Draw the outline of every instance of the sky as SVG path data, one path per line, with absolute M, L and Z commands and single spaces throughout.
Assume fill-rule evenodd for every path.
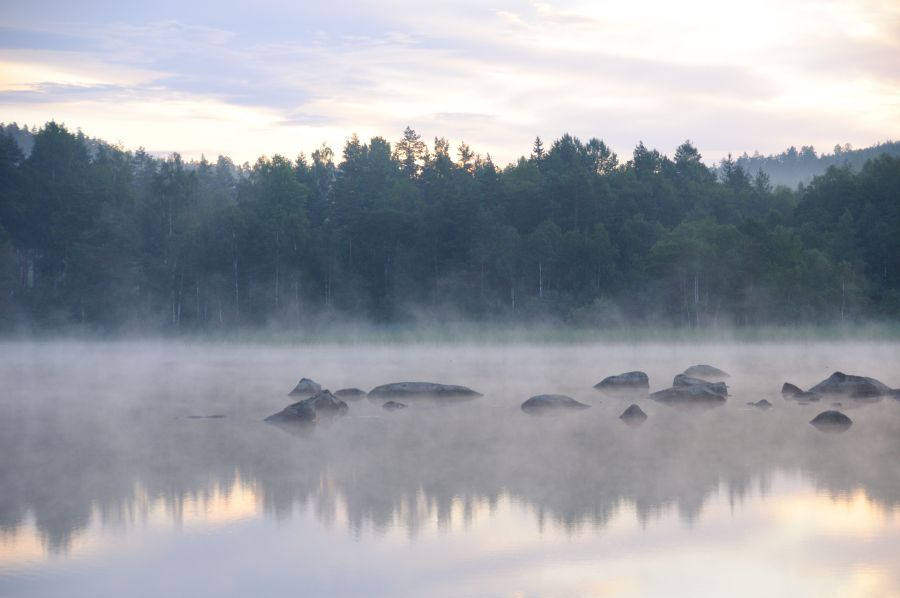
M 223 154 L 242 162 L 277 153 L 292 157 L 326 143 L 338 152 L 353 132 L 365 140 L 376 134 L 394 142 L 409 125 L 430 142 L 436 136 L 448 138 L 454 148 L 462 141 L 502 165 L 528 154 L 536 135 L 548 142 L 567 132 L 585 139 L 598 136 L 626 158 L 639 141 L 670 155 L 680 143 L 689 138 L 710 163 L 730 153 L 776 153 L 792 145 L 814 145 L 820 152 L 848 142 L 857 148 L 900 137 L 900 0 L 762 0 L 734 3 L 719 0 L 552 2 L 488 0 L 350 2 L 158 0 L 151 2 L 0 0 L 0 122 L 40 125 L 51 119 L 125 147 L 194 158 Z

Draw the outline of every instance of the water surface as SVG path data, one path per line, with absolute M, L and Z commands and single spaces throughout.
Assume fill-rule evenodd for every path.
M 556 345 L 401 345 L 280 347 L 169 343 L 51 343 L 0 344 L 0 594 L 12 596 L 306 595 L 413 596 L 505 595 L 700 596 L 900 596 L 900 400 L 841 405 L 855 424 L 844 434 L 823 434 L 807 423 L 831 401 L 803 406 L 780 398 L 782 381 L 809 387 L 837 369 L 874 376 L 893 387 L 900 386 L 900 346 L 888 343 Z M 484 398 L 450 407 L 415 407 L 390 414 L 368 399 L 351 404 L 348 416 L 293 435 L 260 420 L 290 403 L 287 392 L 305 375 L 333 389 L 412 379 L 464 384 L 484 392 Z M 630 401 L 605 396 L 591 387 L 606 375 L 633 369 L 647 370 L 654 391 L 692 363 L 712 363 L 730 372 L 731 398 L 720 408 L 687 412 L 639 399 L 650 419 L 637 429 L 617 420 Z M 566 393 L 593 408 L 562 417 L 534 418 L 518 410 L 522 400 L 539 393 Z M 766 412 L 745 405 L 764 397 L 775 405 Z

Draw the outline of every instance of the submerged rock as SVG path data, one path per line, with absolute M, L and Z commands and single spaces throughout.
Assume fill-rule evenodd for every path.
M 388 411 L 394 411 L 407 408 L 408 407 L 406 404 L 394 401 L 386 401 L 382 406 L 382 408 Z
M 641 371 L 632 371 L 617 375 L 609 376 L 605 378 L 593 387 L 599 390 L 610 391 L 645 391 L 649 389 L 649 378 L 647 374 Z
M 709 391 L 724 397 L 728 395 L 727 385 L 723 382 L 712 382 L 702 379 L 685 375 L 686 374 L 677 374 L 673 381 L 673 388 L 681 388 L 704 387 Z
M 465 386 L 444 384 L 428 382 L 399 382 L 379 386 L 371 390 L 368 394 L 370 399 L 396 397 L 403 397 L 408 399 L 417 398 L 446 399 L 473 399 L 484 395 Z
M 340 389 L 334 392 L 335 396 L 341 399 L 354 401 L 359 400 L 367 396 L 366 392 L 360 389 L 356 388 L 346 388 L 344 389 Z
M 264 421 L 271 423 L 286 424 L 312 424 L 317 420 L 317 415 L 314 408 L 305 400 L 289 405 L 281 411 L 267 417 Z
M 298 396 L 311 397 L 321 391 L 322 389 L 321 385 L 310 379 L 304 377 L 299 381 L 295 387 L 289 394 L 289 396 Z
M 707 406 L 713 406 L 726 403 L 726 396 L 717 388 L 710 384 L 704 385 L 695 385 L 679 387 L 675 387 L 655 392 L 650 395 L 651 399 L 664 404 L 672 406 L 684 405 Z
M 703 364 L 689 366 L 683 373 L 683 374 L 687 376 L 700 378 L 712 381 L 720 381 L 731 376 L 729 374 L 713 366 L 704 364 Z
M 265 421 L 279 423 L 312 423 L 322 416 L 331 416 L 344 415 L 349 409 L 347 404 L 333 395 L 330 391 L 324 390 L 309 398 L 290 405 L 281 411 L 266 418 Z
M 845 431 L 851 427 L 853 422 L 850 418 L 841 412 L 836 410 L 828 410 L 819 414 L 812 420 L 808 422 L 822 432 L 837 433 Z
M 527 400 L 521 405 L 521 409 L 526 413 L 534 415 L 538 415 L 551 412 L 556 412 L 587 409 L 591 406 L 564 395 L 546 394 L 532 397 Z
M 748 402 L 747 404 L 758 408 L 762 410 L 766 410 L 772 407 L 772 403 L 765 399 L 762 399 L 756 402 Z
M 834 372 L 830 377 L 812 387 L 809 391 L 817 394 L 842 395 L 857 398 L 873 398 L 888 395 L 892 392 L 890 388 L 876 379 L 868 377 L 844 374 L 843 372 Z
M 800 394 L 804 392 L 801 388 L 786 381 L 782 386 L 781 393 L 784 398 L 793 398 Z
M 636 404 L 631 404 L 619 417 L 623 422 L 632 427 L 637 427 L 644 423 L 648 417 L 644 411 Z

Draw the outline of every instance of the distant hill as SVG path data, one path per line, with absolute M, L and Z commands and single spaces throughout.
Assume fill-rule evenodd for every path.
M 756 153 L 752 156 L 745 153 L 736 160 L 736 164 L 742 166 L 751 176 L 761 170 L 767 174 L 773 186 L 782 185 L 794 188 L 800 184 L 807 184 L 816 176 L 822 174 L 831 166 L 848 167 L 857 172 L 866 161 L 883 154 L 900 157 L 900 142 L 889 141 L 866 148 L 854 149 L 848 144 L 835 146 L 832 154 L 818 154 L 813 146 L 802 146 L 799 150 L 792 146 L 780 154 L 763 156 Z

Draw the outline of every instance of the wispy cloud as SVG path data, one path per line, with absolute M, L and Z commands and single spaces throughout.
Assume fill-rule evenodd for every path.
M 428 138 L 440 136 L 463 140 L 504 163 L 527 151 L 535 135 L 552 138 L 564 132 L 605 138 L 618 151 L 628 153 L 639 138 L 668 152 L 683 139 L 691 137 L 711 159 L 730 151 L 776 151 L 791 143 L 814 143 L 825 148 L 843 140 L 862 145 L 900 134 L 900 6 L 879 0 L 764 0 L 732 10 L 712 0 L 620 2 L 534 2 L 498 0 L 490 4 L 472 0 L 426 5 L 408 0 L 373 3 L 338 2 L 313 6 L 269 0 L 253 6 L 225 0 L 213 10 L 170 0 L 139 6 L 98 1 L 52 7 L 44 0 L 0 8 L 0 107 L 4 119 L 39 124 L 52 117 L 130 146 L 178 147 L 187 155 L 222 152 L 247 161 L 260 153 L 308 151 L 324 140 L 338 147 L 351 132 L 395 138 L 407 123 Z

